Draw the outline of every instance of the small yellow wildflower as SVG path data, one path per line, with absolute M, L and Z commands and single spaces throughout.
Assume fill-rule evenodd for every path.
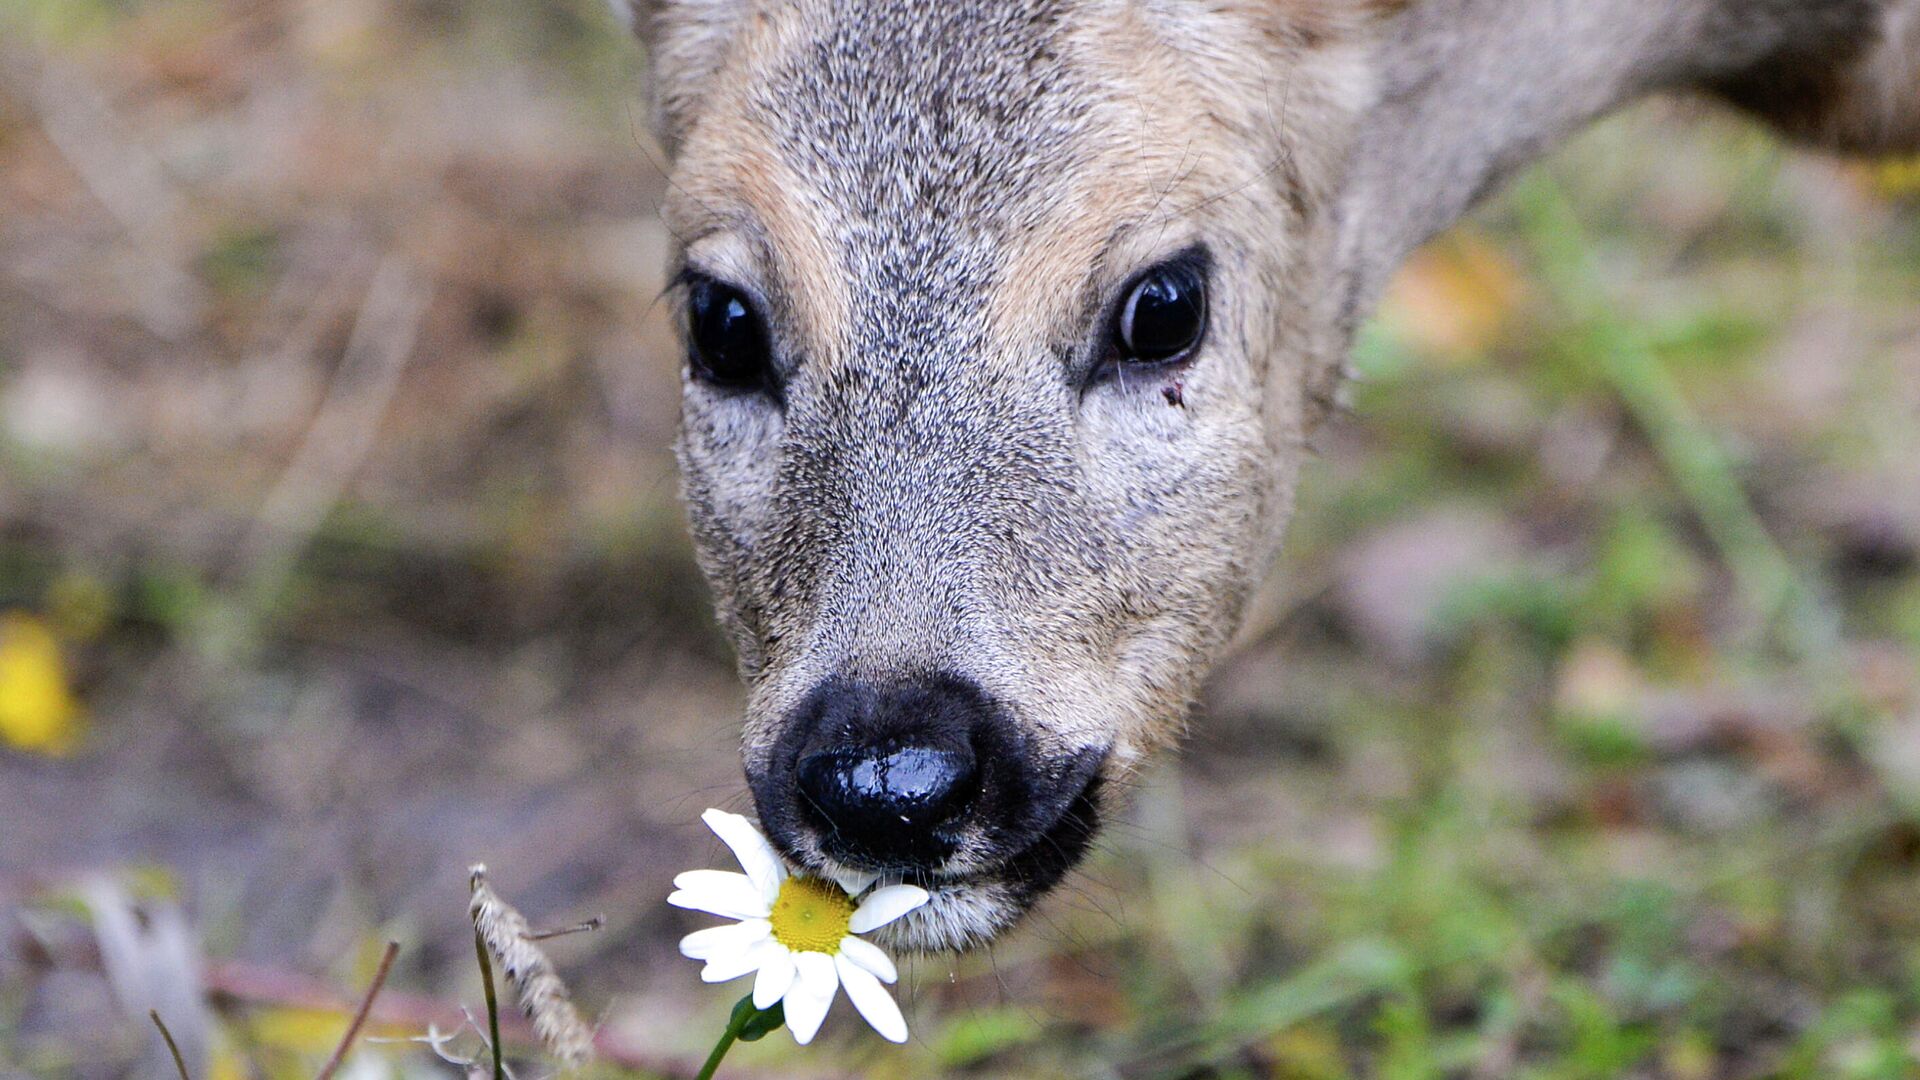
M 56 637 L 40 620 L 22 613 L 0 614 L 0 744 L 23 750 L 59 755 L 72 751 L 80 737 L 81 710 L 71 691 Z

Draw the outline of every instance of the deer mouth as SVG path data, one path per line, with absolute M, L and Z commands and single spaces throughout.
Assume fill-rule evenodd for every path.
M 904 874 L 904 880 L 929 890 L 930 902 L 885 929 L 882 933 L 895 948 L 924 952 L 959 952 L 988 943 L 1014 925 L 1084 858 L 1101 824 L 1102 764 L 1106 755 L 1103 751 L 1080 778 L 1051 824 L 1017 851 L 982 869 L 957 873 L 917 871 Z
M 932 898 L 923 911 L 892 932 L 896 946 L 927 951 L 956 950 L 983 943 L 1009 927 L 1082 859 L 1098 827 L 1102 777 L 1112 754 L 1108 744 L 1063 746 L 970 680 L 956 675 L 929 675 L 892 681 L 824 680 L 790 712 L 765 757 L 748 765 L 748 779 L 762 828 L 775 846 L 793 866 L 874 874 L 926 887 Z

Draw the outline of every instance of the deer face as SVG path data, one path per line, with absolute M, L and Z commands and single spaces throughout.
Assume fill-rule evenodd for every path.
M 1328 241 L 1318 213 L 1360 78 L 1333 25 L 1285 22 L 1267 5 L 1161 3 L 802 2 L 774 4 L 680 3 L 647 13 L 665 131 L 676 149 L 667 219 L 680 244 L 686 362 L 680 459 L 696 546 L 750 691 L 742 757 L 768 835 L 800 865 L 874 868 L 928 886 L 935 899 L 901 926 L 898 945 L 963 948 L 1006 928 L 1080 857 L 1130 771 L 1177 735 L 1196 690 L 1274 547 L 1331 365 L 1330 326 L 1305 254 Z

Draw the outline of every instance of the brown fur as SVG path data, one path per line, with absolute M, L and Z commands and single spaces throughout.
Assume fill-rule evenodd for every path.
M 1720 95 L 1815 142 L 1875 150 L 1919 142 L 1920 0 L 953 0 L 910 6 L 887 0 L 659 0 L 633 12 L 652 51 L 659 126 L 677 154 L 667 215 L 688 264 L 762 298 L 787 383 L 780 402 L 686 382 L 681 460 L 696 542 L 751 693 L 742 749 L 750 776 L 764 771 L 786 720 L 825 679 L 897 680 L 954 671 L 1006 706 L 1046 761 L 1098 752 L 1110 782 L 1177 737 L 1194 694 L 1281 537 L 1308 434 L 1327 411 L 1354 328 L 1400 259 L 1517 169 L 1590 119 L 1646 91 L 1693 88 Z M 1186 367 L 1094 385 L 1076 379 L 1110 298 L 1139 268 L 1203 245 L 1212 263 L 1211 322 L 1203 352 Z M 901 929 L 905 944 L 965 946 L 1005 928 L 1045 886 L 978 837 L 929 873 L 936 899 Z M 826 854 L 802 840 L 790 855 L 819 864 Z

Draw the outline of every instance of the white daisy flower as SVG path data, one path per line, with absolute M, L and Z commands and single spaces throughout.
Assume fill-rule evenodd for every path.
M 843 986 L 857 1010 L 878 1033 L 897 1044 L 907 1040 L 907 1026 L 897 1005 L 882 983 L 895 983 L 898 969 L 883 950 L 857 936 L 888 924 L 928 901 L 929 893 L 916 885 L 894 884 L 874 889 L 856 902 L 879 875 L 857 872 L 835 874 L 832 880 L 789 872 L 769 842 L 746 817 L 709 808 L 701 818 L 733 852 L 746 873 L 699 869 L 677 875 L 668 903 L 741 921 L 688 934 L 679 945 L 684 956 L 705 962 L 702 980 L 717 983 L 756 973 L 752 1001 L 761 1010 L 784 1000 L 785 1021 L 799 1044 L 808 1044 L 817 1032 L 839 988 Z

